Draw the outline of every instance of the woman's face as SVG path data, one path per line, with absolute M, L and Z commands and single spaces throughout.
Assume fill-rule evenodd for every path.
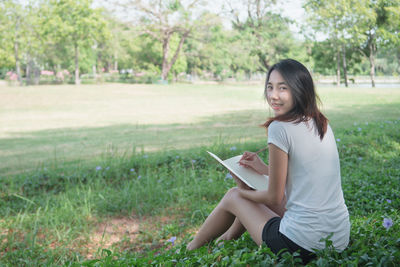
M 273 110 L 275 116 L 283 115 L 290 111 L 294 107 L 293 100 L 291 90 L 288 86 L 283 78 L 279 72 L 274 69 L 271 73 L 268 81 L 266 90 L 268 103 Z

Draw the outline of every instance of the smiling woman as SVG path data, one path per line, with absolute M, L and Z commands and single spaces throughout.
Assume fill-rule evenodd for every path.
M 270 74 L 266 88 L 266 97 L 268 102 L 270 106 L 274 111 L 275 116 L 283 115 L 292 110 L 293 106 L 294 106 L 293 101 L 291 90 L 289 90 L 288 86 L 282 76 L 279 72 L 274 70 Z
M 269 166 L 255 152 L 244 152 L 238 163 L 243 166 L 263 175 L 268 175 L 268 188 L 264 190 L 252 190 L 234 175 L 238 187 L 229 190 L 207 218 L 192 241 L 187 246 L 187 250 L 194 250 L 217 238 L 222 241 L 236 239 L 247 231 L 258 246 L 265 244 L 278 256 L 284 251 L 292 253 L 298 252 L 304 264 L 316 256 L 315 250 L 324 249 L 326 244 L 322 240 L 330 239 L 335 250 L 343 251 L 349 243 L 350 229 L 349 214 L 344 200 L 341 182 L 339 156 L 333 132 L 327 121 L 316 105 L 317 99 L 311 74 L 301 63 L 292 59 L 286 59 L 275 64 L 269 69 L 266 80 L 265 94 L 269 104 L 276 114 L 265 123 L 268 133 Z

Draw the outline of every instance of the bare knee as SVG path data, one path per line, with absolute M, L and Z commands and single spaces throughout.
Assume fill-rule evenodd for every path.
M 240 189 L 236 187 L 229 189 L 226 193 L 221 201 L 222 204 L 227 207 L 231 205 L 232 204 L 234 204 L 237 200 L 241 198 L 241 196 L 239 191 Z

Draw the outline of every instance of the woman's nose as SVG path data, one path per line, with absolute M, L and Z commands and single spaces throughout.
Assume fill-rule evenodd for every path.
M 277 99 L 278 97 L 278 93 L 276 89 L 272 89 L 270 92 L 270 98 L 273 99 Z

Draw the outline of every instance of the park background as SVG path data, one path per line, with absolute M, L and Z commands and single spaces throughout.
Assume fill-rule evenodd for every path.
M 288 254 L 279 260 L 265 247 L 257 248 L 247 235 L 221 247 L 210 245 L 194 252 L 186 252 L 185 245 L 202 222 L 233 182 L 224 169 L 204 152 L 210 150 L 225 158 L 265 146 L 266 132 L 260 126 L 271 114 L 263 98 L 263 86 L 266 70 L 279 59 L 295 58 L 307 66 L 315 79 L 323 110 L 334 130 L 341 160 L 343 190 L 351 217 L 352 228 L 350 246 L 343 254 L 336 253 L 329 245 L 310 266 L 361 265 L 397 266 L 400 262 L 399 198 L 400 192 L 400 0 L 285 1 L 244 0 L 240 1 L 158 1 L 118 0 L 98 1 L 70 0 L 0 1 L 0 264 L 8 266 L 67 265 L 73 266 L 176 265 L 297 265 L 296 260 Z

